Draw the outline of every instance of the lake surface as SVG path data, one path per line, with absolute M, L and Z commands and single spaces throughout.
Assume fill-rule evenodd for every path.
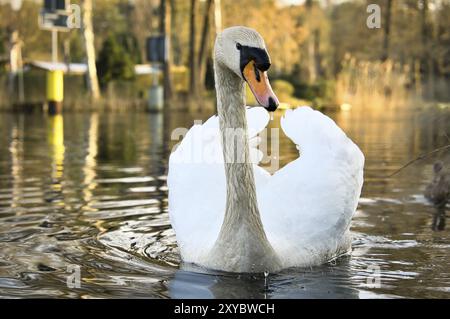
M 117 298 L 141 297 L 150 298 L 345 298 L 450 297 L 450 233 L 445 214 L 427 203 L 423 195 L 423 190 L 432 177 L 432 165 L 438 158 L 449 165 L 449 149 L 416 162 L 393 177 L 386 177 L 404 164 L 422 154 L 449 143 L 450 129 L 450 109 L 422 109 L 412 108 L 357 109 L 329 114 L 360 147 L 366 155 L 365 183 L 361 200 L 352 225 L 354 237 L 352 254 L 322 266 L 309 269 L 295 269 L 269 275 L 266 288 L 264 276 L 243 276 L 210 272 L 180 263 L 175 237 L 169 222 L 166 181 L 168 153 L 176 142 L 169 139 L 175 127 L 190 127 L 194 119 L 207 119 L 209 114 L 170 113 L 164 114 L 134 113 L 104 113 L 67 114 L 51 117 L 44 114 L 18 114 L 0 113 L 0 297 Z M 291 142 L 283 137 L 280 152 L 282 166 L 297 157 L 297 151 Z M 80 288 L 72 284 L 79 269 L 81 275 Z M 279 111 L 270 125 L 276 126 L 283 111 Z

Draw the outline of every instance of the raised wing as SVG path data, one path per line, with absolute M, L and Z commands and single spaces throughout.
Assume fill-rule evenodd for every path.
M 176 234 L 177 240 L 183 259 L 187 262 L 194 262 L 200 260 L 211 248 L 218 236 L 223 219 L 225 209 L 226 185 L 218 116 L 213 116 L 202 125 L 194 125 L 189 131 L 177 148 L 171 155 L 169 161 L 168 183 L 169 191 L 169 211 L 171 222 Z M 267 113 L 263 108 L 248 108 L 247 117 L 250 139 L 255 138 L 258 133 L 264 129 L 270 119 Z M 258 166 L 255 178 L 257 183 L 261 183 L 267 176 Z M 252 158 L 256 164 L 261 156 L 255 148 L 251 147 Z M 250 141 L 251 146 L 255 144 Z
M 345 249 L 348 243 L 345 238 L 352 217 L 356 209 L 363 181 L 364 156 L 360 150 L 330 118 L 308 107 L 302 107 L 287 112 L 280 122 L 285 134 L 298 146 L 300 157 L 275 173 L 263 187 L 258 188 L 258 200 L 263 223 L 269 240 L 283 261 L 285 267 L 296 266 L 306 266 L 321 263 L 334 256 L 341 248 Z

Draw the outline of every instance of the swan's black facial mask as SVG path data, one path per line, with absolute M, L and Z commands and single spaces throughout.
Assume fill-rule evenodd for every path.
M 245 67 L 253 60 L 257 69 L 263 72 L 267 72 L 271 65 L 270 57 L 265 49 L 239 45 L 238 49 L 240 50 L 240 68 L 243 73 Z
M 240 52 L 240 66 L 241 72 L 245 80 L 248 84 L 258 103 L 264 107 L 269 111 L 272 112 L 276 110 L 279 104 L 278 98 L 275 95 L 268 80 L 267 71 L 270 67 L 271 64 L 270 59 L 266 50 L 254 47 L 244 46 L 238 44 L 237 48 Z

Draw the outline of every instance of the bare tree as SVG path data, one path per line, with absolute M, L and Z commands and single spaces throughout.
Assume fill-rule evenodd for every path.
M 170 42 L 170 36 L 171 32 L 170 28 L 171 24 L 170 19 L 170 8 L 167 7 L 171 5 L 165 0 L 161 0 L 160 5 L 160 34 L 166 37 L 167 50 L 166 57 L 163 64 L 164 82 L 164 98 L 166 102 L 171 100 L 172 95 L 171 68 Z
M 176 65 L 181 64 L 182 50 L 180 42 L 181 35 L 177 32 L 172 32 L 171 35 L 171 45 L 172 61 L 170 61 Z M 177 30 L 178 23 L 179 17 L 179 10 L 176 4 L 178 2 L 175 0 L 170 0 L 170 2 L 171 30 Z
M 312 22 L 313 6 L 314 5 L 312 0 L 306 0 L 305 4 L 308 14 L 307 23 L 310 34 L 310 36 L 307 41 L 308 63 L 308 69 L 309 83 L 314 83 L 317 79 L 317 65 L 316 60 L 317 62 L 316 54 L 317 56 L 316 48 L 317 50 L 316 43 L 317 43 L 316 38 L 318 34 L 315 29 Z
M 391 0 L 386 0 L 385 22 L 384 29 L 384 30 L 383 51 L 381 59 L 382 61 L 386 61 L 389 57 L 390 43 L 391 21 L 392 13 L 392 9 L 393 1 Z
M 198 81 L 199 89 L 199 93 L 203 90 L 205 82 L 206 71 L 206 67 L 209 49 L 210 48 L 209 44 L 210 24 L 210 17 L 213 12 L 213 0 L 207 0 L 206 3 L 203 20 L 203 25 L 202 34 L 198 59 L 198 71 L 199 77 Z
M 94 35 L 92 19 L 92 0 L 82 0 L 83 10 L 83 32 L 87 59 L 88 71 L 89 87 L 93 100 L 100 98 L 100 93 L 97 75 L 96 62 L 94 40 Z
M 195 53 L 196 41 L 196 24 L 197 4 L 197 0 L 191 0 L 190 15 L 190 32 L 189 55 L 190 77 L 190 93 L 191 97 L 198 97 L 198 86 L 197 81 L 198 77 L 197 70 L 197 62 Z
M 152 29 L 152 24 L 154 20 L 154 15 L 153 10 L 156 5 L 153 1 L 141 0 L 135 0 L 134 3 L 134 7 L 131 13 L 130 19 L 128 22 L 132 31 L 135 36 L 139 46 L 141 60 L 144 61 L 146 60 L 146 40 L 150 32 L 148 31 Z
M 426 81 L 427 90 L 426 91 L 428 98 L 433 99 L 434 97 L 434 84 L 435 86 L 434 79 L 434 69 L 433 46 L 433 38 L 432 25 L 429 19 L 429 0 L 421 0 L 421 26 L 422 48 L 422 71 L 424 75 L 424 78 Z
M 221 0 L 214 0 L 214 17 L 215 31 L 216 35 L 222 31 L 222 15 L 221 4 Z

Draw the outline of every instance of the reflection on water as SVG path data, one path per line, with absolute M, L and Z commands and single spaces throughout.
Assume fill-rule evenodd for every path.
M 348 260 L 344 258 L 339 265 L 324 265 L 311 270 L 286 270 L 276 275 L 270 275 L 266 280 L 263 275 L 240 275 L 215 273 L 203 271 L 191 266 L 183 267 L 177 271 L 169 286 L 170 296 L 174 298 L 203 298 L 207 299 L 214 298 L 232 298 L 236 299 L 249 298 L 308 298 L 359 298 L 359 292 L 357 287 L 352 281 Z
M 313 269 L 295 269 L 269 275 L 267 288 L 264 277 L 215 273 L 180 263 L 174 234 L 170 226 L 167 209 L 167 158 L 171 148 L 177 141 L 170 141 L 170 132 L 177 127 L 190 127 L 194 119 L 206 119 L 208 114 L 173 113 L 169 114 L 126 113 L 104 114 L 100 113 L 72 114 L 51 117 L 40 114 L 0 114 L 0 296 L 29 297 L 63 297 L 240 298 L 307 298 L 450 297 L 450 239 L 445 209 L 437 210 L 424 199 L 423 190 L 432 177 L 432 164 L 438 158 L 448 163 L 450 155 L 448 151 L 417 162 L 393 177 L 387 177 L 403 164 L 423 153 L 448 143 L 450 110 L 412 109 L 358 110 L 330 114 L 366 154 L 365 184 L 360 204 L 352 225 L 355 235 L 353 255 Z M 281 167 L 295 158 L 297 153 L 295 146 L 282 136 L 280 151 Z M 69 265 L 79 265 L 81 269 L 81 289 L 69 289 L 66 284 Z M 380 275 L 380 285 L 371 285 Z M 277 127 L 278 117 L 269 125 Z
M 446 211 L 445 207 L 436 207 L 433 216 L 432 224 L 431 229 L 434 231 L 444 231 L 446 226 Z

